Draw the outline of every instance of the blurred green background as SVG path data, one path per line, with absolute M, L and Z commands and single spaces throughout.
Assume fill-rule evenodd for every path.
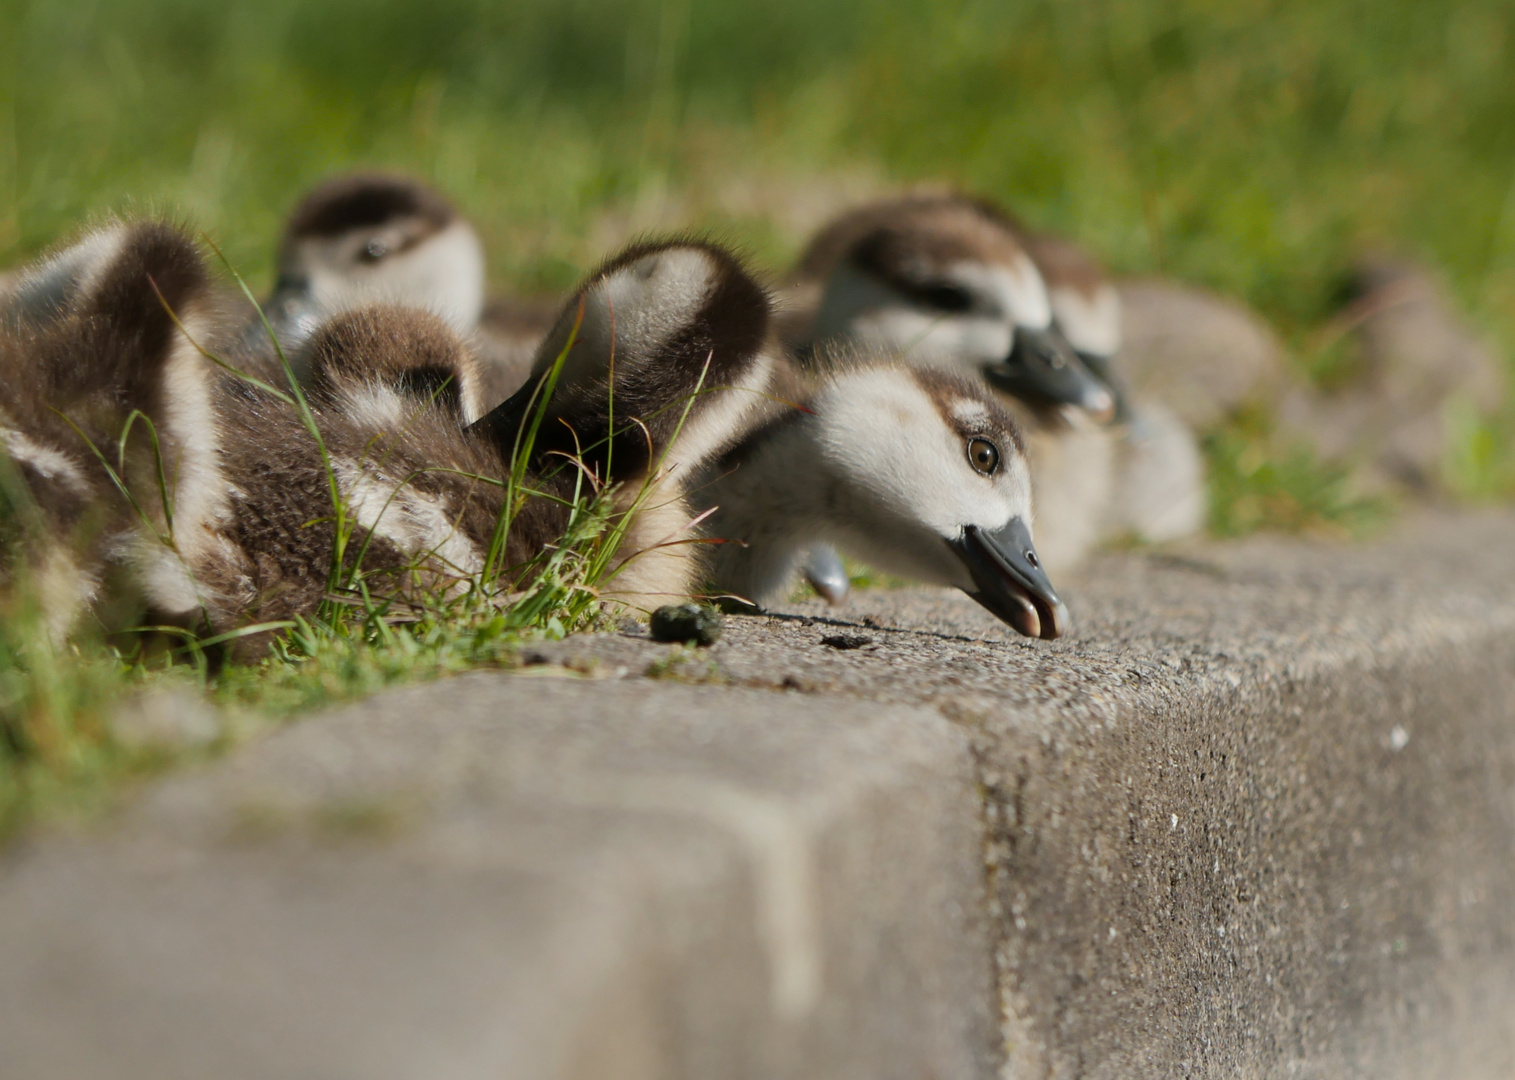
M 400 168 L 435 180 L 481 224 L 497 285 L 536 290 L 562 288 L 632 231 L 679 226 L 714 230 L 778 271 L 821 218 L 842 203 L 901 182 L 948 181 L 1003 200 L 1026 219 L 1080 237 L 1123 273 L 1168 273 L 1249 299 L 1298 346 L 1327 314 L 1353 252 L 1388 246 L 1437 264 L 1477 323 L 1507 346 L 1515 337 L 1515 5 L 1503 0 L 1447 4 L 1401 0 L 996 0 L 964 3 L 917 0 L 772 0 L 757 6 L 714 0 L 267 0 L 213 4 L 188 0 L 0 0 L 0 264 L 34 254 L 101 209 L 168 209 L 210 232 L 256 284 L 265 283 L 274 234 L 293 198 L 321 176 L 359 164 Z M 1455 452 L 1469 494 L 1499 493 L 1509 484 L 1506 426 L 1471 428 Z

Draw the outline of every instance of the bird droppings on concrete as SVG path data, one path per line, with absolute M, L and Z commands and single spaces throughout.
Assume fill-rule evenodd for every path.
M 722 614 L 714 607 L 707 604 L 692 602 L 659 607 L 652 614 L 650 621 L 651 639 L 661 642 L 675 642 L 707 646 L 715 644 L 722 635 Z
M 860 648 L 873 644 L 873 638 L 867 635 L 855 634 L 835 634 L 821 637 L 821 644 L 839 650 L 851 650 Z

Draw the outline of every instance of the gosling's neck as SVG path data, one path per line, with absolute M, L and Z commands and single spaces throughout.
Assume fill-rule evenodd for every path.
M 828 493 L 832 487 L 813 441 L 814 418 L 805 413 L 787 412 L 755 431 L 705 471 L 692 494 L 697 507 L 716 507 L 703 532 L 719 542 L 707 545 L 707 574 L 711 587 L 767 607 L 787 597 L 804 552 L 813 544 L 829 542 Z

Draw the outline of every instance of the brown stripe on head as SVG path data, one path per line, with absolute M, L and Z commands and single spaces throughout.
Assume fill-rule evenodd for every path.
M 801 259 L 797 276 L 813 279 L 828 277 L 844 261 L 850 259 L 859 267 L 889 281 L 906 285 L 931 279 L 938 268 L 958 262 L 1009 263 L 1023 253 L 1018 226 L 1008 214 L 987 201 L 956 194 L 918 194 L 866 205 L 837 219 L 814 238 Z
M 1019 454 L 1024 455 L 1026 450 L 1024 439 L 1018 426 L 987 389 L 977 382 L 960 377 L 954 373 L 936 368 L 908 366 L 904 369 L 928 398 L 945 423 L 965 440 L 977 437 L 987 437 L 1002 445 L 1012 445 Z
M 380 173 L 355 173 L 328 180 L 310 192 L 297 206 L 290 217 L 284 236 L 286 243 L 308 238 L 328 238 L 343 235 L 356 229 L 376 227 L 401 218 L 416 219 L 429 225 L 429 232 L 441 231 L 456 218 L 456 211 L 444 197 L 420 182 L 404 176 Z
M 175 330 L 171 312 L 182 320 L 182 313 L 201 299 L 207 299 L 211 280 L 195 242 L 181 230 L 164 222 L 143 222 L 130 227 L 114 257 L 95 278 L 81 306 L 81 315 L 105 321 L 116 335 L 131 336 L 146 352 L 163 348 Z
M 728 376 L 732 367 L 741 364 L 764 343 L 771 311 L 767 294 L 733 253 L 711 242 L 697 239 L 677 239 L 665 241 L 637 243 L 617 254 L 591 275 L 581 294 L 620 271 L 633 270 L 666 253 L 696 250 L 706 258 L 708 279 L 700 306 L 691 312 L 676 333 L 661 343 L 659 364 L 711 364 L 708 382 Z M 569 310 L 577 310 L 570 300 Z
M 164 371 L 178 345 L 186 345 L 178 326 L 205 331 L 203 315 L 213 302 L 211 279 L 195 242 L 182 230 L 165 222 L 140 222 L 122 227 L 121 239 L 103 265 L 89 275 L 87 286 L 74 304 L 74 321 L 63 331 L 75 340 L 74 368 L 65 375 L 75 387 L 99 390 L 115 386 L 121 401 L 154 417 L 159 407 Z

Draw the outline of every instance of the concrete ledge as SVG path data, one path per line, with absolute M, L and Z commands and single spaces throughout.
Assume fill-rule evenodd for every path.
M 165 783 L 107 838 L 44 842 L 11 854 L 0 888 L 0 1037 L 7 1078 L 401 1077 L 964 1076 L 982 1072 L 992 1046 L 990 956 L 982 918 L 981 822 L 963 733 L 923 709 L 883 712 L 847 702 L 779 702 L 770 694 L 494 676 L 403 692 L 290 729 L 217 769 Z
M 36 837 L 0 862 L 0 1038 L 8 1077 L 367 1076 L 651 1077 L 656 1076 L 1058 1077 L 1515 1075 L 1515 517 L 1427 518 L 1373 548 L 1271 541 L 1105 560 L 1069 590 L 1079 633 L 1054 645 L 1013 639 L 966 599 L 922 589 L 863 594 L 849 610 L 730 621 L 723 643 L 698 655 L 627 635 L 580 639 L 534 651 L 539 675 L 479 676 L 397 694 L 297 726 L 212 769 L 167 781 L 100 837 Z

